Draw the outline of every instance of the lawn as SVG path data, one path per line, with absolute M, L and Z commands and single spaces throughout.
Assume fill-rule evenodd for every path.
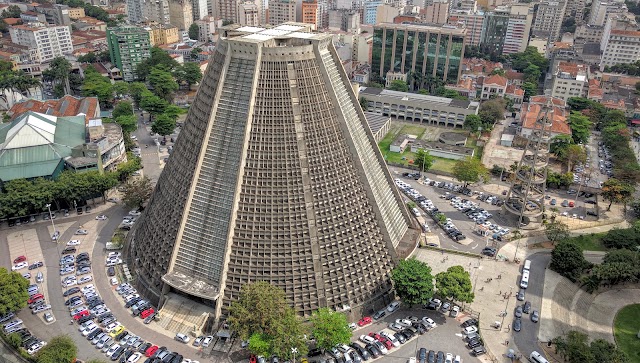
M 640 329 L 640 304 L 635 304 L 626 306 L 617 313 L 614 323 L 614 333 L 616 342 L 619 348 L 630 358 L 630 362 L 640 362 L 640 338 L 636 337 Z
M 470 136 L 467 140 L 465 147 L 474 148 L 474 157 L 479 160 L 482 160 L 483 148 L 482 146 L 478 146 L 477 143 L 478 139 L 474 136 Z
M 590 234 L 578 236 L 570 238 L 570 242 L 571 241 L 575 243 L 584 251 L 607 251 L 607 248 L 602 244 L 601 240 L 605 233 L 600 233 L 598 234 Z

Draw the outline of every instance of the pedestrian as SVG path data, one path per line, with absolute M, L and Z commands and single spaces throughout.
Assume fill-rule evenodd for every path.
M 500 289 L 499 295 L 502 295 L 502 291 Z

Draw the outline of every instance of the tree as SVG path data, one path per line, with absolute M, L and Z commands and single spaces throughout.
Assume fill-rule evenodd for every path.
M 97 61 L 97 57 L 95 53 L 93 52 L 88 52 L 87 54 L 81 55 L 77 57 L 77 61 L 81 63 L 94 63 Z
M 178 90 L 179 87 L 177 83 L 170 72 L 165 70 L 160 67 L 153 67 L 148 77 L 148 81 L 152 88 L 153 88 L 152 92 L 161 98 L 169 102 L 173 99 L 174 92 Z
M 21 12 L 20 7 L 16 5 L 11 5 L 2 11 L 1 17 L 4 19 L 5 18 L 20 18 Z
M 434 292 L 433 277 L 431 268 L 425 263 L 416 259 L 414 256 L 408 259 L 400 261 L 396 267 L 391 271 L 391 277 L 396 291 L 401 300 L 410 305 L 423 305 L 428 303 Z
M 532 96 L 536 95 L 538 91 L 538 86 L 536 83 L 528 82 L 524 82 L 522 86 L 522 88 L 524 91 L 524 99 L 527 100 Z
M 142 209 L 147 200 L 150 198 L 153 190 L 153 186 L 150 179 L 146 177 L 143 177 L 132 180 L 130 180 L 122 186 L 123 201 L 127 207 L 131 208 Z
M 82 87 L 82 95 L 86 97 L 97 97 L 102 107 L 110 107 L 114 101 L 114 87 L 110 80 L 98 73 L 94 67 L 90 65 L 85 69 L 85 78 Z
M 328 308 L 324 307 L 313 313 L 310 319 L 310 323 L 312 324 L 312 333 L 316 341 L 316 346 L 323 350 L 328 350 L 339 344 L 349 344 L 352 333 L 346 317 L 344 313 L 336 312 Z
M 119 101 L 115 106 L 113 111 L 112 112 L 112 119 L 116 119 L 121 116 L 130 116 L 134 114 L 133 109 L 131 102 L 127 101 Z
M 470 114 L 465 117 L 464 123 L 463 127 L 473 133 L 478 132 L 482 126 L 482 120 L 479 115 L 474 114 Z
M 143 81 L 147 79 L 152 69 L 158 67 L 162 67 L 166 71 L 171 72 L 179 66 L 178 62 L 171 57 L 168 52 L 154 45 L 151 49 L 149 58 L 139 63 L 136 69 L 136 73 L 139 80 Z
M 169 104 L 163 99 L 154 94 L 147 90 L 145 90 L 141 95 L 140 106 L 142 109 L 150 113 L 152 118 L 164 112 Z
M 467 157 L 467 158 L 459 160 L 454 165 L 453 170 L 453 174 L 456 179 L 464 183 L 464 187 L 466 187 L 471 183 L 475 183 L 479 181 L 488 177 L 489 173 L 488 169 L 482 164 L 480 160 L 472 157 Z
M 491 130 L 496 122 L 503 119 L 506 105 L 506 101 L 502 98 L 498 98 L 483 102 L 479 110 L 478 114 L 481 119 L 483 125 L 483 129 L 487 130 Z
M 578 245 L 571 241 L 563 240 L 558 243 L 551 253 L 551 259 L 550 268 L 574 282 L 578 280 L 584 269 L 588 268 L 590 264 L 584 257 L 582 251 Z
M 564 160 L 566 160 L 567 164 L 569 170 L 572 170 L 574 165 L 582 163 L 585 163 L 587 159 L 587 155 L 586 151 L 582 145 L 571 144 L 567 147 L 565 151 L 565 155 Z
M 529 64 L 523 71 L 524 75 L 524 81 L 533 83 L 537 85 L 539 80 L 542 73 L 539 67 L 533 64 Z
M 160 114 L 153 123 L 151 128 L 153 132 L 165 137 L 168 135 L 172 134 L 175 129 L 176 125 L 176 121 L 170 117 L 165 114 Z
M 198 63 L 188 62 L 183 65 L 176 70 L 175 75 L 178 82 L 183 83 L 183 82 L 187 84 L 189 89 L 190 89 L 192 85 L 197 83 L 201 81 L 202 77 L 202 72 Z
M 308 350 L 304 336 L 306 332 L 295 312 L 288 304 L 283 290 L 264 281 L 254 282 L 243 286 L 238 300 L 233 302 L 230 307 L 228 321 L 231 327 L 243 340 L 250 339 L 249 347 L 251 352 L 255 354 L 276 355 L 284 359 L 291 357 L 291 348 L 298 348 L 298 356 L 304 356 Z
M 404 92 L 408 92 L 409 88 L 406 82 L 401 80 L 395 80 L 391 82 L 388 88 L 391 90 L 396 91 Z
M 118 125 L 120 125 L 123 131 L 123 133 L 127 134 L 131 134 L 133 132 L 137 129 L 137 117 L 134 115 L 123 115 L 116 118 L 115 121 Z
M 118 81 L 113 84 L 113 87 L 114 91 L 117 96 L 122 96 L 128 94 L 129 94 L 129 85 L 127 82 L 123 81 Z
M 469 272 L 465 271 L 463 267 L 458 265 L 449 267 L 446 271 L 438 273 L 435 277 L 436 279 L 436 287 L 438 294 L 451 300 L 469 303 L 473 302 L 474 298 L 473 287 L 470 278 Z
M 57 86 L 58 87 L 58 94 L 55 96 L 60 96 L 59 92 L 62 91 L 62 95 L 71 93 L 71 87 L 69 83 L 69 79 L 72 67 L 70 62 L 63 57 L 56 57 L 49 63 L 49 68 L 43 72 L 43 80 L 51 82 L 54 86 L 54 92 Z
M 200 54 L 203 52 L 202 48 L 198 47 L 196 47 L 192 49 L 190 53 L 190 57 L 192 61 L 198 61 L 199 59 Z
M 413 165 L 418 167 L 419 169 L 420 167 L 421 172 L 424 172 L 428 170 L 432 167 L 434 161 L 434 157 L 430 155 L 429 151 L 426 151 L 422 149 L 418 149 L 418 151 L 416 152 Z
M 19 272 L 9 272 L 5 267 L 0 267 L 0 291 L 3 291 L 0 295 L 0 315 L 4 315 L 8 313 L 17 311 L 25 307 L 29 296 L 27 293 L 27 288 L 29 284 L 29 280 L 23 278 Z
M 611 178 L 603 183 L 601 196 L 606 200 L 610 202 L 608 206 L 606 211 L 610 210 L 613 203 L 626 203 L 631 200 L 633 194 L 635 189 L 632 185 L 614 178 Z
M 591 133 L 591 128 L 592 124 L 588 117 L 584 116 L 581 113 L 573 111 L 569 117 L 568 123 L 569 123 L 572 133 L 572 138 L 574 143 L 579 144 L 586 143 Z
M 567 225 L 561 221 L 557 219 L 553 219 L 553 220 L 549 222 L 544 225 L 546 235 L 549 240 L 554 244 L 559 241 L 567 239 L 569 236 L 569 230 Z
M 195 40 L 199 40 L 199 28 L 198 24 L 194 23 L 192 23 L 188 29 L 188 34 L 189 38 Z
M 17 349 L 18 348 L 20 347 L 23 341 L 22 336 L 18 333 L 11 333 L 6 336 L 6 338 L 7 342 L 13 347 Z
M 556 352 L 568 363 L 599 363 L 603 362 L 610 363 L 629 363 L 630 359 L 614 344 L 602 339 L 596 339 L 589 344 L 589 336 L 583 333 L 575 331 L 569 331 L 566 335 L 557 337 L 552 340 L 556 347 Z
M 49 363 L 72 362 L 75 360 L 78 350 L 72 338 L 66 336 L 56 336 L 49 340 L 48 344 L 39 351 L 36 356 L 37 363 Z
M 145 84 L 141 82 L 134 82 L 129 84 L 129 93 L 133 99 L 136 106 L 139 107 L 142 99 L 142 96 L 145 91 L 150 93 L 147 88 Z
M 572 142 L 571 136 L 567 135 L 561 135 L 556 136 L 552 138 L 550 148 L 550 152 L 554 154 L 559 160 L 566 160 L 567 155 L 567 151 Z

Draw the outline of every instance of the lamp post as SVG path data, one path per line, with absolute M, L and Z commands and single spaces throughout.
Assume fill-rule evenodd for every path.
M 54 218 L 53 220 L 51 209 L 50 210 L 51 204 L 46 204 L 51 222 L 52 223 L 53 231 L 54 235 L 56 232 L 56 228 L 54 222 Z M 58 243 L 59 235 L 55 242 Z
M 296 347 L 292 347 L 291 350 L 291 351 L 293 355 L 293 363 L 295 363 L 295 355 L 298 353 L 298 349 Z

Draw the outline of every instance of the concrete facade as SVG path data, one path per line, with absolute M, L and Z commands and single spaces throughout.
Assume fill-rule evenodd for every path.
M 244 284 L 264 280 L 284 289 L 288 300 L 300 315 L 306 316 L 323 306 L 357 315 L 389 302 L 391 289 L 390 272 L 397 262 L 395 247 L 414 234 L 410 217 L 388 171 L 350 83 L 341 66 L 330 35 L 310 32 L 309 24 L 289 23 L 274 28 L 240 27 L 233 30 L 233 36 L 221 40 L 217 45 L 183 128 L 144 214 L 129 234 L 126 256 L 130 267 L 136 271 L 138 290 L 157 305 L 171 291 L 188 296 L 214 308 L 216 318 L 223 316 L 231 303 L 237 299 Z

